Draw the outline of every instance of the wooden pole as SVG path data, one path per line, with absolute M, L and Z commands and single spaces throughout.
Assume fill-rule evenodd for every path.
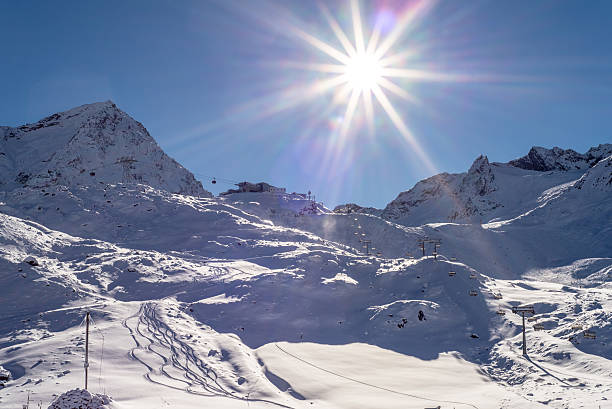
M 88 370 L 89 364 L 88 360 L 89 338 L 89 331 L 90 315 L 89 311 L 87 312 L 86 313 L 86 339 L 85 360 L 84 364 L 85 374 L 85 390 L 87 390 L 88 384 Z

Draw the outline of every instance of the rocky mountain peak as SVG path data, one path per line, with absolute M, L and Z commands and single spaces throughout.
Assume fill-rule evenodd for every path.
M 190 172 L 164 153 L 143 125 L 118 108 L 111 100 L 81 106 L 48 116 L 35 123 L 12 128 L 0 127 L 0 173 L 1 177 L 0 189 L 10 189 L 21 186 L 45 186 L 53 184 L 68 185 L 89 185 L 93 183 L 113 184 L 120 183 L 142 183 L 174 193 L 208 197 L 212 196 Z
M 487 156 L 481 155 L 476 158 L 463 180 L 460 191 L 465 192 L 471 192 L 476 194 L 479 196 L 483 196 L 496 190 L 495 177 L 489 162 Z
M 589 169 L 603 159 L 612 154 L 612 144 L 602 144 L 595 148 L 591 148 L 586 154 L 581 154 L 571 149 L 562 149 L 558 147 L 554 147 L 550 149 L 535 146 L 531 148 L 527 155 L 509 162 L 510 165 L 527 170 L 544 171 L 551 171 L 558 170 L 563 171 Z
M 474 174 L 476 173 L 481 174 L 485 174 L 490 172 L 491 171 L 489 162 L 487 156 L 483 155 L 480 155 L 475 159 L 468 172 L 468 174 Z

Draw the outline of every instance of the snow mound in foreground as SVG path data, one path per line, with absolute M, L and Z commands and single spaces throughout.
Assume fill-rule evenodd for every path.
M 88 391 L 77 388 L 66 392 L 56 398 L 47 409 L 110 409 L 110 404 L 111 400 L 108 396 L 101 394 L 92 394 Z

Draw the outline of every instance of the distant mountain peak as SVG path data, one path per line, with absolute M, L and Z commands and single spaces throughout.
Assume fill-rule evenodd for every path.
M 191 173 L 174 160 L 165 154 L 143 125 L 118 108 L 111 100 L 78 106 L 66 111 L 53 114 L 35 123 L 12 128 L 0 126 L 0 189 L 9 189 L 25 185 L 32 186 L 46 186 L 52 184 L 69 185 L 90 185 L 94 183 L 114 184 L 119 183 L 142 183 L 174 193 L 208 197 L 212 196 Z
M 564 171 L 589 169 L 601 160 L 612 154 L 612 144 L 602 144 L 597 147 L 592 148 L 583 155 L 571 149 L 564 149 L 557 147 L 549 149 L 543 147 L 535 146 L 531 148 L 527 155 L 509 162 L 510 165 L 516 167 L 528 170 L 543 171 L 550 171 L 559 170 Z
M 479 196 L 483 196 L 496 190 L 497 188 L 494 181 L 495 177 L 488 159 L 486 155 L 481 155 L 476 158 L 463 180 L 460 190 L 464 192 L 471 190 L 471 192 Z
M 470 174 L 479 173 L 481 174 L 490 172 L 490 165 L 487 156 L 482 154 L 476 158 L 470 168 L 468 172 Z

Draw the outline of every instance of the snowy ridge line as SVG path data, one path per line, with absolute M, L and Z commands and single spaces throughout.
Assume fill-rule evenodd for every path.
M 10 316 L 4 316 L 0 317 L 0 322 L 9 321 L 9 320 L 17 318 L 17 319 L 31 317 L 31 316 L 42 315 L 55 312 L 75 310 L 82 309 L 92 308 L 105 307 L 107 304 L 89 304 L 87 305 L 70 307 L 54 309 L 45 311 L 41 311 L 27 312 L 22 314 L 18 314 Z
M 308 365 L 330 374 L 334 375 L 353 382 L 392 393 L 410 397 L 431 402 L 438 403 L 448 403 L 468 406 L 477 409 L 481 409 L 473 404 L 464 402 L 444 400 L 433 399 L 420 396 L 403 392 L 396 391 L 392 389 L 387 388 L 375 385 L 362 381 L 352 378 L 346 376 L 329 370 L 316 365 L 301 358 L 287 351 L 275 343 L 275 345 L 279 350 L 288 355 Z
M 292 407 L 276 402 L 264 399 L 236 396 L 233 392 L 229 391 L 220 384 L 216 372 L 200 359 L 195 353 L 192 348 L 179 340 L 175 332 L 170 329 L 158 316 L 152 303 L 143 303 L 137 313 L 123 320 L 122 324 L 129 332 L 136 345 L 128 354 L 131 359 L 137 361 L 147 368 L 149 372 L 143 376 L 149 381 L 163 386 L 193 394 L 208 397 L 218 396 L 251 402 L 257 402 L 268 403 L 280 407 L 293 409 Z M 187 385 L 183 388 L 155 380 L 152 376 L 156 371 L 151 365 L 136 355 L 136 350 L 144 350 L 154 354 L 164 361 L 158 369 L 159 373 L 172 380 Z M 171 375 L 166 368 L 169 366 L 182 372 L 184 379 Z M 169 350 L 171 354 L 169 357 L 155 350 L 153 346 L 160 346 Z M 149 343 L 145 348 L 138 340 L 136 335 L 146 339 Z M 129 327 L 128 320 L 138 318 L 138 322 L 134 328 Z M 203 388 L 206 392 L 194 390 L 194 386 Z M 140 327 L 146 327 L 147 334 Z

